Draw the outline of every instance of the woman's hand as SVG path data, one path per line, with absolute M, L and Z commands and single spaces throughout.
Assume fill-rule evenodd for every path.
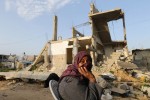
M 96 81 L 95 77 L 92 73 L 92 72 L 89 71 L 85 68 L 87 67 L 79 67 L 78 70 L 82 75 L 88 79 L 89 79 L 90 82 L 95 83 L 96 83 Z

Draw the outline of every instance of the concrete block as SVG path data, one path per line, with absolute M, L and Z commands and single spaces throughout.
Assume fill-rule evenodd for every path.
M 140 91 L 147 92 L 149 97 L 150 97 L 150 87 L 146 86 L 142 86 L 141 89 L 142 90 Z

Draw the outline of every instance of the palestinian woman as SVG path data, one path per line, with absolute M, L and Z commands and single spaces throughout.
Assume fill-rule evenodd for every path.
M 101 96 L 102 88 L 97 85 L 95 77 L 93 74 L 91 70 L 92 68 L 92 59 L 90 55 L 85 51 L 81 51 L 76 55 L 74 59 L 74 63 L 68 66 L 67 68 L 62 74 L 59 81 L 59 86 L 58 90 L 60 95 L 63 100 L 100 100 Z

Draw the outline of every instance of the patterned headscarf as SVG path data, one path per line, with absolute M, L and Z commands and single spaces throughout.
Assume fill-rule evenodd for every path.
M 82 59 L 83 57 L 87 56 L 88 58 L 86 64 L 83 66 L 86 67 L 88 71 L 91 71 L 92 65 L 92 59 L 90 55 L 85 51 L 81 51 L 79 52 L 78 52 L 76 56 L 74 58 L 74 63 L 68 66 L 66 70 L 65 70 L 61 76 L 61 78 L 65 77 L 66 76 L 71 76 L 80 77 L 81 75 L 78 70 L 78 65 Z

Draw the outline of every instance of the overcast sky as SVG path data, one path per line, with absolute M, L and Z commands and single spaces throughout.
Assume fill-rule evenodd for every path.
M 69 38 L 72 36 L 71 29 L 72 26 L 75 26 L 89 21 L 88 14 L 90 10 L 90 2 L 94 2 L 95 6 L 101 11 L 105 11 L 110 10 L 117 8 L 121 8 L 125 13 L 125 17 L 127 36 L 127 40 L 129 49 L 144 48 L 150 48 L 150 21 L 150 0 L 1 0 L 0 7 L 0 54 L 15 54 L 19 55 L 25 53 L 30 55 L 33 54 L 39 54 L 46 42 L 52 38 L 53 26 L 53 16 L 56 15 L 58 16 L 58 36 L 62 36 L 63 40 Z M 118 40 L 123 39 L 122 24 L 120 21 L 114 21 L 109 23 L 111 34 L 113 40 Z M 91 34 L 90 27 L 91 26 L 87 25 L 76 29 L 88 36 L 92 35 Z

